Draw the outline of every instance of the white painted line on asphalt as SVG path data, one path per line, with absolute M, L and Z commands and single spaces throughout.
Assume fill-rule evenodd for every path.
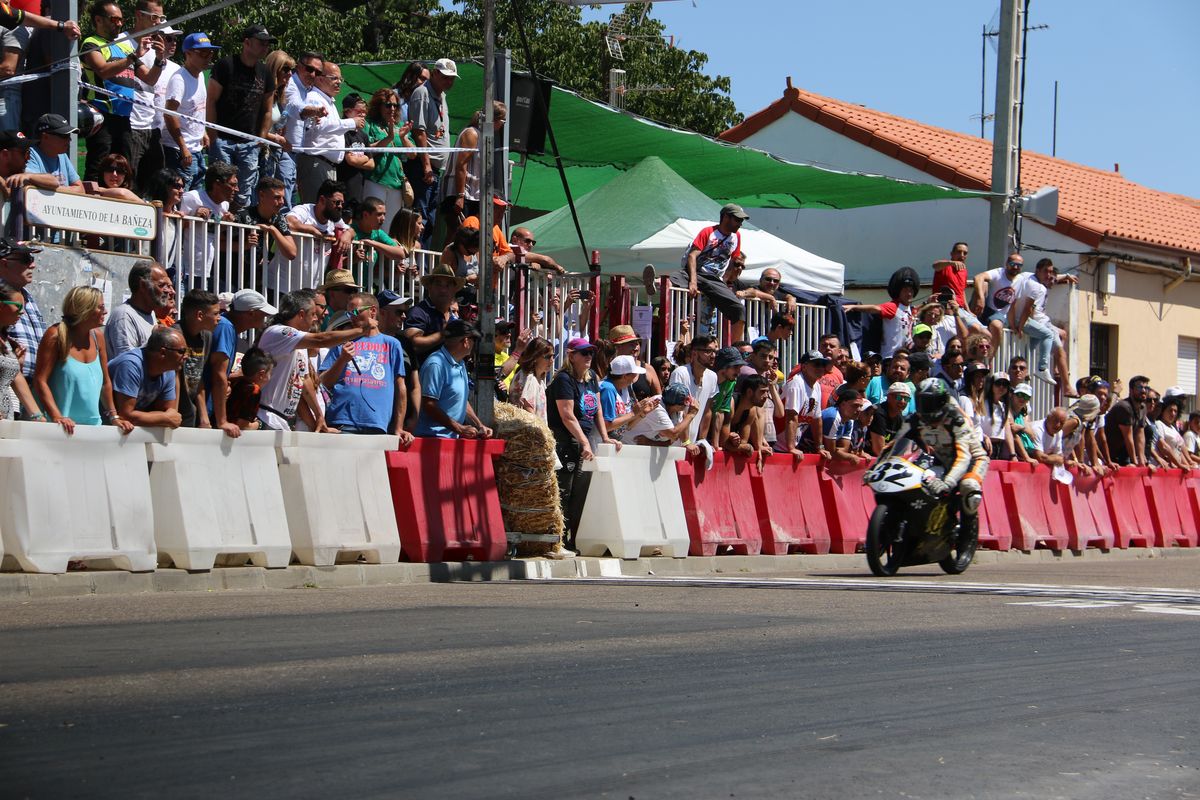
M 1200 616 L 1200 609 L 1194 608 L 1180 608 L 1167 605 L 1138 605 L 1135 610 L 1150 613 Z
M 1102 601 L 1096 602 L 1064 600 L 1049 600 L 1045 601 L 1031 601 L 1009 602 L 1005 605 L 1081 609 L 1088 609 L 1127 606 L 1129 602 L 1117 601 Z
M 1009 584 L 959 581 L 927 581 L 903 579 L 848 578 L 777 578 L 624 576 L 596 578 L 552 578 L 548 582 L 602 585 L 621 585 L 729 588 L 865 591 L 965 594 L 1066 599 L 1096 602 L 1174 604 L 1200 607 L 1200 591 L 1159 588 L 1026 584 Z

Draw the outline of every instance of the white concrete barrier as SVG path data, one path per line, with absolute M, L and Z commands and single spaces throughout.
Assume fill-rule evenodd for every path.
M 659 549 L 662 555 L 683 558 L 688 555 L 689 539 L 675 463 L 685 458 L 686 452 L 683 448 L 624 445 L 618 454 L 613 445 L 599 445 L 594 460 L 583 463 L 583 470 L 593 473 L 576 540 L 580 556 L 601 556 L 606 550 L 616 557 L 632 559 Z
M 78 426 L 70 437 L 57 424 L 4 421 L 0 422 L 0 526 L 6 552 L 26 572 L 65 572 L 69 561 L 102 560 L 129 571 L 152 571 L 157 566 L 150 482 L 146 460 L 146 445 L 160 440 L 164 432 L 158 429 L 137 429 L 125 436 L 112 426 Z
M 322 566 L 334 564 L 337 560 L 355 560 L 361 556 L 367 563 L 398 563 L 401 548 L 384 452 L 398 448 L 399 437 L 342 434 L 286 433 L 278 450 L 278 462 L 293 550 L 302 564 Z
M 259 567 L 282 568 L 290 563 L 292 550 L 277 463 L 276 447 L 284 433 L 247 431 L 235 440 L 218 430 L 179 429 L 167 432 L 164 443 L 149 445 L 150 483 L 154 509 L 154 531 L 160 557 L 186 570 L 211 570 L 216 564 L 243 565 L 249 560 Z

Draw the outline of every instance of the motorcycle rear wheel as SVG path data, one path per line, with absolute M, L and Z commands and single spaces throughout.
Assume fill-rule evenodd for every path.
M 872 513 L 866 535 L 865 548 L 868 565 L 875 576 L 882 577 L 894 576 L 899 569 L 903 555 L 900 544 L 895 541 L 895 528 L 898 523 L 896 516 L 889 520 L 888 508 L 884 505 L 878 505 Z
M 969 566 L 973 559 L 978 545 L 978 515 L 973 515 L 960 522 L 956 544 L 953 554 L 946 557 L 939 561 L 939 566 L 948 574 L 955 575 L 963 573 Z

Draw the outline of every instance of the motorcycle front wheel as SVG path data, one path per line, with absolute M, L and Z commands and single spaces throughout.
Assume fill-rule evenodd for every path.
M 954 553 L 939 561 L 939 566 L 948 574 L 955 575 L 963 573 L 969 566 L 975 554 L 978 543 L 978 515 L 972 515 L 960 522 Z
M 871 516 L 866 535 L 865 548 L 868 564 L 874 576 L 883 577 L 894 576 L 900 567 L 902 556 L 900 543 L 896 542 L 895 529 L 900 520 L 894 516 L 889 520 L 888 506 L 877 505 Z

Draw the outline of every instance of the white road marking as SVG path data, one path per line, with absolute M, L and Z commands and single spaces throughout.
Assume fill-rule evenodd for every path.
M 1149 587 L 1115 587 L 1078 585 L 1012 584 L 942 580 L 882 579 L 872 578 L 786 578 L 623 576 L 588 578 L 550 578 L 552 583 L 730 588 L 860 591 L 988 595 L 1007 597 L 1031 597 L 1060 603 L 1074 601 L 1075 605 L 1059 607 L 1095 608 L 1132 604 L 1149 604 L 1152 608 L 1170 604 L 1181 608 L 1194 607 L 1200 616 L 1200 591 Z
M 1150 605 L 1140 604 L 1136 608 L 1137 611 L 1150 613 L 1200 616 L 1200 609 L 1196 608 L 1182 608 L 1166 605 Z

